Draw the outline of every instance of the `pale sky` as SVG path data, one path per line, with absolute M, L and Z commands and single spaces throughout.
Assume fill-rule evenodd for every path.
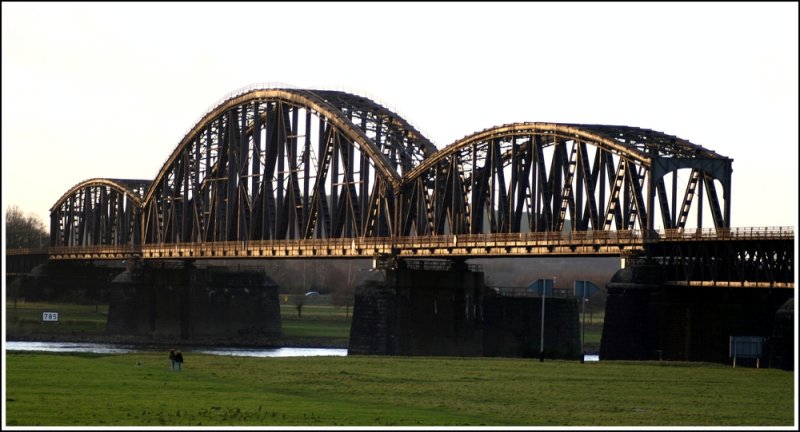
M 36 212 L 49 227 L 49 208 L 75 183 L 94 177 L 152 179 L 188 129 L 217 100 L 233 90 L 258 82 L 282 82 L 297 87 L 325 87 L 353 91 L 376 99 L 409 120 L 440 148 L 475 131 L 517 121 L 610 124 L 642 127 L 678 136 L 733 159 L 732 226 L 796 226 L 798 202 L 798 3 L 436 3 L 169 3 L 2 3 L 2 8 L 2 206 L 17 205 L 25 212 Z

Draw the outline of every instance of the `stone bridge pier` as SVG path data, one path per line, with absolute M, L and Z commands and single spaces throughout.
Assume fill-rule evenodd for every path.
M 364 287 L 356 294 L 349 349 L 349 354 L 392 355 L 539 357 L 540 344 L 541 304 L 540 298 L 499 296 L 484 286 L 483 272 L 460 261 L 401 261 L 396 269 L 385 270 L 385 282 Z M 546 357 L 578 359 L 580 354 L 580 339 L 577 302 L 573 299 L 549 298 L 545 301 L 546 315 L 544 352 Z
M 760 365 L 774 368 L 793 369 L 792 351 L 794 336 L 791 322 L 793 311 L 793 290 L 778 288 L 736 288 L 685 286 L 670 286 L 665 284 L 662 269 L 656 264 L 644 263 L 619 270 L 607 285 L 608 293 L 600 353 L 601 360 L 655 360 L 700 361 L 729 363 L 729 336 L 758 336 L 766 338 Z
M 281 335 L 280 307 L 277 286 L 261 269 L 253 268 L 196 265 L 190 261 L 163 261 L 127 262 L 98 261 L 51 261 L 35 269 L 23 279 L 19 295 L 29 301 L 85 301 L 89 299 L 109 305 L 105 334 L 133 340 L 160 343 L 187 342 L 221 344 L 225 345 L 274 344 Z
M 157 340 L 175 340 L 222 344 L 271 343 L 281 335 L 280 307 L 278 296 L 278 286 L 262 271 L 220 267 L 197 267 L 191 261 L 147 263 L 122 272 L 113 280 L 109 305 L 108 329 L 109 333 L 143 335 Z

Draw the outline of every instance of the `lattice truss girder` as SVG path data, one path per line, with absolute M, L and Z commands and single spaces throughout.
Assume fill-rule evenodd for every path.
M 138 236 L 146 243 L 233 241 L 268 239 L 377 237 L 461 233 L 497 233 L 684 228 L 696 217 L 696 227 L 702 228 L 704 215 L 717 227 L 730 227 L 730 186 L 731 160 L 690 142 L 652 130 L 621 126 L 527 123 L 498 126 L 464 138 L 439 151 L 406 120 L 372 100 L 338 91 L 258 88 L 236 93 L 208 111 L 177 146 L 141 199 L 141 223 Z M 95 198 L 76 197 L 53 216 L 59 243 L 103 240 L 85 214 Z
M 139 244 L 141 200 L 150 182 L 149 180 L 91 179 L 78 184 L 65 193 L 51 209 L 51 246 L 82 246 Z
M 278 98 L 249 101 L 230 107 L 206 123 L 170 161 L 145 206 L 145 238 L 150 243 L 312 238 L 345 238 L 369 236 L 388 236 L 391 231 L 393 200 L 391 181 L 376 171 L 374 159 L 365 151 L 364 144 L 347 134 L 323 113 L 303 105 Z M 365 135 L 380 143 L 377 147 L 394 164 L 401 164 L 409 158 L 398 151 L 415 147 L 412 140 L 381 138 L 382 132 L 392 136 L 376 116 L 367 111 L 342 112 L 366 130 Z
M 681 152 L 669 153 L 669 157 L 656 151 L 657 146 L 643 146 L 650 154 L 641 152 L 637 147 L 611 146 L 599 139 L 583 137 L 557 130 L 517 124 L 498 128 L 499 133 L 480 133 L 449 146 L 404 178 L 402 220 L 402 235 L 419 235 L 457 233 L 505 233 L 546 231 L 675 228 L 686 227 L 691 209 L 696 214 L 698 227 L 702 227 L 705 200 L 715 227 L 729 226 L 730 159 L 707 158 L 703 152 L 695 152 L 695 158 L 684 158 Z M 717 190 L 721 184 L 724 191 L 724 210 Z
M 695 281 L 756 282 L 793 282 L 793 273 L 794 247 L 792 241 L 760 239 L 761 240 L 750 240 L 665 242 L 650 247 L 648 254 L 662 264 L 667 273 L 667 280 L 684 282 Z

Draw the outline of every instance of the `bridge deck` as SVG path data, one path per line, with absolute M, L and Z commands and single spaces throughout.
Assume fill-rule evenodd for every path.
M 26 249 L 8 250 L 6 255 L 26 255 L 47 254 L 50 259 L 122 259 L 135 256 L 145 259 L 286 258 L 361 258 L 384 254 L 396 255 L 400 257 L 464 257 L 545 256 L 621 256 L 642 251 L 646 244 L 673 242 L 689 243 L 696 242 L 723 241 L 794 240 L 794 227 L 751 228 L 658 230 L 646 239 L 640 230 L 612 231 L 571 231 L 562 233 L 546 232 L 441 235 L 437 236 L 325 239 L 233 241 L 201 243 L 171 243 L 138 245 L 64 246 L 39 249 Z
M 164 244 L 74 247 L 50 247 L 48 252 L 51 259 L 118 259 L 137 255 L 143 259 L 232 258 L 349 258 L 370 257 L 381 254 L 396 255 L 400 257 L 479 257 L 502 256 L 558 256 L 575 255 L 618 256 L 625 251 L 642 250 L 644 244 L 642 237 L 633 232 L 617 232 L 595 233 L 590 232 L 557 234 L 549 233 L 448 235 L 426 237 L 278 240 L 238 241 L 203 243 L 180 243 Z
M 34 257 L 55 260 L 109 260 L 142 259 L 151 261 L 193 259 L 337 258 L 343 259 L 368 258 L 385 255 L 401 258 L 477 258 L 500 257 L 617 256 L 622 257 L 648 255 L 666 256 L 673 265 L 695 267 L 694 273 L 683 275 L 687 280 L 677 280 L 668 284 L 679 286 L 700 286 L 756 288 L 794 288 L 794 282 L 789 280 L 793 261 L 794 228 L 790 227 L 774 228 L 747 228 L 656 231 L 646 238 L 638 231 L 578 231 L 559 233 L 548 232 L 501 234 L 446 235 L 425 237 L 279 240 L 242 241 L 132 245 L 116 245 L 6 250 L 8 256 L 18 260 L 28 260 Z M 758 262 L 749 262 L 755 257 L 775 254 L 774 258 L 760 257 L 778 273 L 767 273 L 750 280 L 740 275 L 742 280 L 716 280 L 722 275 L 702 267 L 709 264 L 679 250 L 687 245 L 691 251 L 709 245 L 709 250 L 720 251 L 719 247 L 735 241 L 741 242 L 728 249 L 737 251 L 731 256 L 750 261 L 741 264 L 747 266 L 759 266 Z M 740 257 L 742 245 L 747 251 L 745 258 Z M 676 253 L 685 255 L 672 257 Z

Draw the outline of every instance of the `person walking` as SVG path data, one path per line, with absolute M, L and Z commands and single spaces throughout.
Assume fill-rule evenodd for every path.
M 175 356 L 175 362 L 177 370 L 179 371 L 182 369 L 183 357 L 181 352 L 179 351 L 178 350 Z
M 174 349 L 171 349 L 169 354 L 170 368 L 171 370 L 175 370 L 176 362 L 176 354 Z

